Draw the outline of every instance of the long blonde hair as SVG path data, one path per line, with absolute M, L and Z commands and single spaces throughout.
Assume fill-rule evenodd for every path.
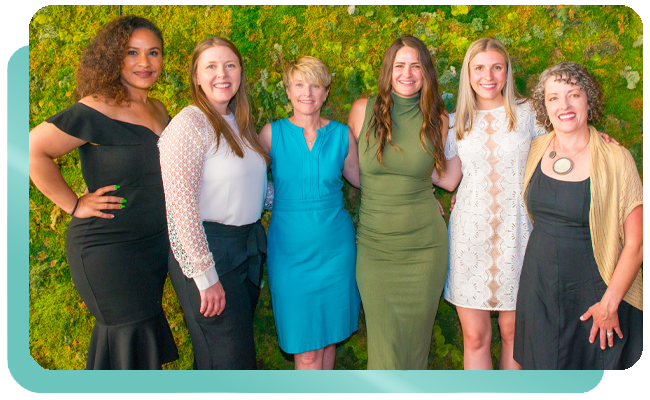
M 516 106 L 524 99 L 517 91 L 514 82 L 510 59 L 504 45 L 498 39 L 491 37 L 486 37 L 473 42 L 468 49 L 465 55 L 462 66 L 459 86 L 458 99 L 455 111 L 456 115 L 454 124 L 457 140 L 462 140 L 467 132 L 471 131 L 475 120 L 477 108 L 476 94 L 472 88 L 469 78 L 469 64 L 474 57 L 479 53 L 491 50 L 497 52 L 502 55 L 507 64 L 507 70 L 506 83 L 501 92 L 504 99 L 504 106 L 508 122 L 508 131 L 515 129 L 517 123 L 516 112 Z
M 190 88 L 191 95 L 194 105 L 200 109 L 207 117 L 217 136 L 217 149 L 219 148 L 221 136 L 225 139 L 231 149 L 233 154 L 241 158 L 245 157 L 242 144 L 259 154 L 269 165 L 271 160 L 269 155 L 260 144 L 257 133 L 255 131 L 246 92 L 246 80 L 242 57 L 236 46 L 227 39 L 219 37 L 210 37 L 201 41 L 194 49 L 190 64 L 191 83 Z M 203 52 L 215 46 L 223 46 L 229 48 L 237 56 L 241 69 L 240 85 L 237 92 L 228 105 L 228 109 L 234 114 L 241 138 L 240 140 L 228 124 L 212 105 L 196 80 L 196 75 L 198 60 Z M 239 143 L 243 139 L 243 143 Z
M 446 113 L 443 101 L 438 91 L 438 84 L 437 73 L 431 56 L 427 48 L 421 40 L 412 36 L 403 36 L 394 41 L 384 54 L 378 82 L 379 91 L 366 136 L 367 146 L 369 142 L 370 131 L 374 131 L 374 136 L 377 142 L 377 150 L 375 155 L 379 163 L 383 166 L 382 159 L 384 148 L 387 142 L 392 148 L 399 148 L 392 141 L 392 122 L 391 113 L 393 105 L 392 94 L 392 81 L 393 65 L 397 52 L 404 47 L 409 47 L 417 51 L 423 78 L 423 85 L 421 89 L 418 104 L 423 117 L 423 121 L 419 134 L 421 146 L 429 154 L 435 158 L 435 168 L 438 174 L 442 175 L 446 165 L 446 159 L 443 154 L 444 150 L 444 143 L 442 139 L 442 129 L 443 125 L 442 116 Z M 427 143 L 426 138 L 431 144 Z

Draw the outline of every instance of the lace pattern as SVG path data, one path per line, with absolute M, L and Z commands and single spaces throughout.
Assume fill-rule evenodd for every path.
M 535 115 L 526 102 L 517 107 L 517 128 L 509 133 L 507 119 L 504 107 L 486 111 L 479 111 L 473 128 L 462 141 L 457 141 L 454 129 L 450 128 L 445 149 L 446 158 L 461 157 L 463 177 L 457 193 L 456 204 L 451 216 L 449 226 L 449 270 L 444 292 L 445 299 L 458 306 L 486 310 L 514 310 L 523 258 L 531 227 L 523 204 L 522 193 L 525 168 L 532 138 L 547 132 L 535 123 Z M 455 114 L 450 114 L 450 127 L 454 124 Z
M 172 120 L 162 134 L 158 143 L 167 211 L 168 226 L 171 248 L 185 275 L 190 278 L 204 274 L 215 265 L 212 254 L 209 249 L 198 208 L 206 152 L 216 140 L 214 130 L 200 110 L 186 107 Z

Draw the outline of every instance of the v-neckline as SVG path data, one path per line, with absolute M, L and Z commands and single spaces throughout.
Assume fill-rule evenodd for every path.
M 162 134 L 162 132 L 161 131 L 161 135 L 159 135 L 154 131 L 150 128 L 144 125 L 140 124 L 133 123 L 113 118 L 110 117 L 98 110 L 83 103 L 79 102 L 76 104 L 80 104 L 89 109 L 95 112 L 112 121 L 113 121 L 143 128 L 147 130 L 159 138 Z
M 317 134 L 311 149 L 310 149 L 306 139 L 304 136 L 304 128 L 296 125 L 292 123 L 289 119 L 290 118 L 286 118 L 286 120 L 294 129 L 299 130 L 302 136 L 302 141 L 309 154 L 312 154 L 312 152 L 316 146 L 316 144 L 320 142 L 319 137 L 320 137 L 319 132 L 320 131 L 325 132 L 325 128 L 329 127 L 332 124 L 333 120 L 330 120 L 327 124 L 320 128 L 316 130 Z

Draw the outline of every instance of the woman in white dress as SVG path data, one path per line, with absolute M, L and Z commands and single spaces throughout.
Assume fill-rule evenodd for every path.
M 502 342 L 499 369 L 520 369 L 512 357 L 513 350 L 515 307 L 520 273 L 530 228 L 521 193 L 526 162 L 532 137 L 546 132 L 535 124 L 535 115 L 525 100 L 516 92 L 509 57 L 503 44 L 494 38 L 481 38 L 470 45 L 463 62 L 456 111 L 450 115 L 450 130 L 445 149 L 446 158 L 451 161 L 444 177 L 436 184 L 448 190 L 455 189 L 459 173 L 449 168 L 461 169 L 463 177 L 449 223 L 449 269 L 443 297 L 456 306 L 463 332 L 465 369 L 492 369 L 490 346 L 492 334 L 490 311 L 499 311 L 499 325 Z

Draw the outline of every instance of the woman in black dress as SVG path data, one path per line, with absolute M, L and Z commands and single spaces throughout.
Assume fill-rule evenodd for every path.
M 533 139 L 528 159 L 524 181 L 524 200 L 533 223 L 533 228 L 525 254 L 516 309 L 514 359 L 525 369 L 627 369 L 640 358 L 642 348 L 642 258 L 643 254 L 642 209 L 642 186 L 634 160 L 626 148 L 605 142 L 588 122 L 597 121 L 602 115 L 602 92 L 594 77 L 582 66 L 573 62 L 561 62 L 543 72 L 533 93 L 532 102 L 539 124 L 544 123 L 551 133 Z
M 161 369 L 161 365 L 179 358 L 161 303 L 164 283 L 166 278 L 169 243 L 166 225 L 164 197 L 157 145 L 158 138 L 170 119 L 165 108 L 158 100 L 148 97 L 149 88 L 155 83 L 162 69 L 163 42 L 161 33 L 153 23 L 141 17 L 125 16 L 112 21 L 102 28 L 81 57 L 76 77 L 79 102 L 49 118 L 30 132 L 30 177 L 39 190 L 58 206 L 73 216 L 68 228 L 66 245 L 70 271 L 76 288 L 85 304 L 96 319 L 91 338 L 86 369 Z M 80 197 L 68 186 L 53 160 L 79 148 L 82 173 L 89 192 Z

